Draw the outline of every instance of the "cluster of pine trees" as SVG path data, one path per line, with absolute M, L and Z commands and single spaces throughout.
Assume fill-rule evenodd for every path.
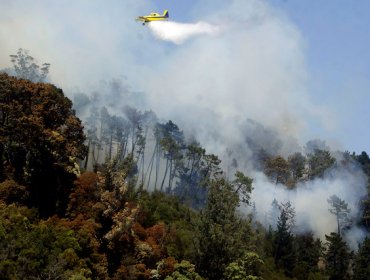
M 293 231 L 295 211 L 290 203 L 273 202 L 273 207 L 278 218 L 276 227 L 264 228 L 253 216 L 239 212 L 240 206 L 249 205 L 254 180 L 237 171 L 233 180 L 225 179 L 217 156 L 209 154 L 195 141 L 187 143 L 180 129 L 173 122 L 159 123 L 152 112 L 141 112 L 127 106 L 124 119 L 110 115 L 106 109 L 94 109 L 84 128 L 75 113 L 72 102 L 55 86 L 41 82 L 47 71 L 32 65 L 27 53 L 20 52 L 11 58 L 18 67 L 16 74 L 24 79 L 0 73 L 0 279 L 226 279 L 368 279 L 370 259 L 370 239 L 365 239 L 356 252 L 351 251 L 343 238 L 348 223 L 346 214 L 348 210 L 345 201 L 335 196 L 328 198 L 329 214 L 334 214 L 338 222 L 338 232 L 328 233 L 325 240 L 318 239 L 311 232 L 298 234 Z M 344 162 L 337 163 L 328 151 L 316 149 L 307 155 L 295 154 L 287 159 L 277 155 L 267 155 L 261 152 L 260 167 L 273 182 L 285 184 L 287 188 L 297 187 L 298 182 L 322 176 L 336 165 L 347 166 L 348 162 L 355 163 L 370 177 L 370 159 L 365 152 L 359 155 L 345 153 Z M 362 210 L 361 225 L 368 233 L 370 228 L 370 195 L 361 200 Z

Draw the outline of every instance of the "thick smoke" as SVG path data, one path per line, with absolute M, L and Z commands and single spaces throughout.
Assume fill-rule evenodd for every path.
M 327 109 L 311 102 L 308 90 L 305 57 L 305 44 L 299 31 L 293 24 L 280 15 L 263 1 L 232 1 L 232 5 L 224 8 L 221 13 L 217 12 L 205 18 L 211 22 L 219 22 L 226 26 L 217 36 L 200 36 L 166 53 L 166 57 L 151 69 L 149 77 L 142 85 L 153 110 L 161 113 L 160 117 L 173 120 L 188 133 L 193 133 L 200 142 L 205 145 L 208 151 L 219 155 L 223 158 L 228 152 L 236 147 L 245 146 L 245 123 L 247 119 L 252 119 L 266 127 L 273 128 L 282 142 L 281 150 L 285 149 L 285 143 L 296 137 L 300 143 L 309 139 L 313 136 L 308 134 L 310 126 L 314 123 L 316 127 L 325 127 L 330 129 L 335 119 L 328 116 Z M 245 147 L 243 157 L 247 160 L 250 154 Z
M 155 22 L 150 22 L 148 25 L 155 37 L 161 40 L 169 41 L 176 44 L 182 44 L 187 40 L 193 37 L 203 35 L 214 35 L 221 31 L 219 27 L 202 21 L 195 23 L 181 23 L 169 21 L 159 21 Z
M 335 229 L 335 219 L 328 211 L 327 198 L 334 194 L 348 202 L 355 216 L 359 197 L 364 193 L 364 183 L 359 175 L 344 172 L 298 186 L 295 191 L 288 191 L 283 186 L 271 184 L 261 173 L 253 171 L 253 156 L 260 147 L 273 155 L 280 154 L 285 156 L 296 151 L 302 151 L 301 144 L 318 135 L 311 135 L 319 130 L 330 131 L 335 128 L 336 119 L 324 105 L 314 104 L 310 98 L 306 60 L 306 43 L 299 29 L 279 11 L 274 9 L 264 0 L 235 0 L 231 1 L 215 0 L 200 1 L 195 8 L 197 18 L 210 22 L 222 23 L 227 29 L 204 22 L 189 24 L 166 22 L 148 24 L 150 29 L 160 40 L 169 40 L 177 45 L 164 44 L 134 20 L 139 15 L 153 8 L 149 2 L 140 0 L 110 1 L 109 5 L 100 1 L 25 1 L 16 0 L 3 2 L 0 11 L 0 68 L 9 67 L 9 54 L 14 54 L 18 48 L 28 49 L 37 59 L 51 63 L 50 77 L 52 82 L 63 88 L 67 94 L 73 92 L 85 92 L 116 114 L 129 103 L 142 110 L 153 110 L 161 120 L 173 120 L 189 137 L 194 136 L 206 150 L 223 158 L 224 169 L 239 169 L 254 178 L 253 198 L 262 222 L 274 198 L 281 202 L 291 200 L 297 211 L 297 227 L 314 230 L 319 237 Z M 102 83 L 101 80 L 113 82 Z
M 296 224 L 294 229 L 296 233 L 302 233 L 311 231 L 323 240 L 325 240 L 325 234 L 337 231 L 336 217 L 327 210 L 331 207 L 327 201 L 327 199 L 334 194 L 347 203 L 351 211 L 350 216 L 353 221 L 353 226 L 349 232 L 344 232 L 344 235 L 352 249 L 357 250 L 358 245 L 366 235 L 360 228 L 356 227 L 357 216 L 359 218 L 359 201 L 366 193 L 366 179 L 363 173 L 358 169 L 353 166 L 350 170 L 339 168 L 332 170 L 324 177 L 298 184 L 294 190 L 289 190 L 284 186 L 279 184 L 275 185 L 260 172 L 253 172 L 254 182 L 254 189 L 252 195 L 252 199 L 255 203 L 257 211 L 257 220 L 261 221 L 266 227 L 271 226 L 276 228 L 277 216 L 272 215 L 272 202 L 275 198 L 279 203 L 291 202 L 296 211 Z

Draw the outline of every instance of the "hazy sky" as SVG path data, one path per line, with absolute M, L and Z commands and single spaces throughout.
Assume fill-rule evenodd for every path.
M 370 120 L 370 1 L 364 0 L 349 1 L 345 0 L 305 0 L 301 1 L 291 0 L 266 0 L 265 2 L 276 8 L 295 25 L 301 34 L 305 43 L 304 51 L 309 81 L 307 85 L 311 96 L 314 102 L 323 103 L 328 106 L 336 118 L 335 130 L 324 131 L 313 123 L 311 127 L 312 138 L 324 138 L 339 144 L 342 149 L 359 152 L 370 150 L 370 130 L 366 128 Z M 159 9 L 170 7 L 179 18 L 192 19 L 197 13 L 193 5 L 203 1 L 175 1 L 157 0 Z M 221 5 L 225 1 L 214 1 Z
M 370 132 L 366 127 L 370 120 L 370 15 L 370 2 L 365 0 L 348 1 L 342 0 L 309 1 L 277 0 L 193 0 L 189 1 L 177 0 L 135 0 L 121 1 L 83 0 L 79 1 L 65 0 L 0 0 L 0 68 L 9 67 L 9 54 L 14 54 L 19 47 L 30 50 L 31 54 L 41 62 L 51 62 L 50 78 L 52 82 L 63 88 L 67 92 L 91 90 L 101 80 L 121 78 L 134 90 L 145 91 L 147 102 L 162 118 L 172 118 L 189 129 L 192 124 L 196 134 L 206 127 L 223 125 L 227 133 L 234 136 L 236 129 L 227 126 L 231 122 L 239 123 L 250 117 L 267 126 L 277 127 L 282 134 L 290 135 L 303 142 L 313 138 L 321 138 L 344 150 L 360 152 L 364 150 L 369 152 Z M 171 20 L 183 23 L 195 23 L 202 21 L 218 26 L 222 30 L 218 36 L 197 36 L 179 45 L 156 39 L 149 29 L 135 22 L 134 17 L 154 11 L 161 12 L 165 9 L 169 9 Z M 200 138 L 207 142 L 209 135 L 204 135 Z
M 345 0 L 306 1 L 280 0 L 269 0 L 272 5 L 280 8 L 299 29 L 306 42 L 306 58 L 309 75 L 309 85 L 310 93 L 317 102 L 324 102 L 330 106 L 338 119 L 338 127 L 329 137 L 340 140 L 344 147 L 350 151 L 369 151 L 370 145 L 370 132 L 366 127 L 370 120 L 370 1 L 364 0 L 349 1 Z

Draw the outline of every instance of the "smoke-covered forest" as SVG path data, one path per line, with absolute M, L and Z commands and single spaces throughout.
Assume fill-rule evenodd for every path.
M 359 154 L 331 149 L 324 141 L 316 139 L 308 142 L 302 147 L 293 140 L 287 144 L 278 132 L 250 119 L 239 124 L 241 139 L 234 139 L 221 154 L 209 153 L 194 133 L 187 133 L 173 121 L 159 119 L 155 112 L 142 110 L 134 106 L 135 93 L 116 81 L 107 82 L 108 91 L 128 101 L 122 107 L 104 100 L 105 93 L 76 93 L 69 99 L 61 89 L 47 82 L 50 64 L 39 65 L 27 51 L 21 49 L 10 58 L 14 66 L 0 73 L 0 279 L 274 279 L 369 279 L 370 271 L 370 159 L 366 151 Z

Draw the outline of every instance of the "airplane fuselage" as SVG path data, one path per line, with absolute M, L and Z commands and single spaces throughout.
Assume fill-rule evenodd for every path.
M 144 16 L 146 17 L 138 17 L 138 20 L 146 22 L 156 21 L 160 21 L 167 20 L 167 18 L 165 17 L 159 16 L 161 17 Z
M 168 20 L 168 10 L 164 11 L 163 15 L 156 13 L 150 13 L 149 15 L 145 16 L 140 16 L 135 19 L 138 21 L 144 22 L 142 23 L 144 24 L 153 21 L 161 21 Z

